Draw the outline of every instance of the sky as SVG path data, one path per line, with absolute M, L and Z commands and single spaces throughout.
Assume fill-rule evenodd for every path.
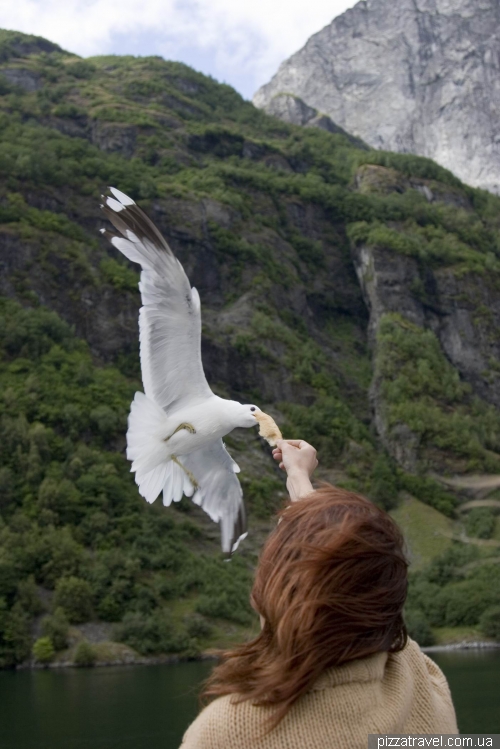
M 15 30 L 42 36 L 83 57 L 105 54 L 159 55 L 167 59 L 181 61 L 234 87 L 248 100 L 261 85 L 268 82 L 283 60 L 302 47 L 310 36 L 331 22 L 334 18 L 355 4 L 356 0 L 0 0 L 0 28 Z

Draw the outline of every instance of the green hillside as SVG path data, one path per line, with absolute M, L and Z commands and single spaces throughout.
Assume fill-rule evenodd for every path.
M 156 58 L 102 57 L 83 60 L 42 39 L 3 30 L 0 34 L 0 550 L 0 664 L 6 668 L 29 658 L 34 640 L 37 660 L 75 658 L 81 663 L 163 653 L 193 656 L 210 646 L 225 644 L 257 626 L 247 598 L 258 549 L 285 494 L 283 478 L 256 433 L 239 429 L 226 440 L 239 465 L 250 518 L 250 535 L 229 565 L 219 557 L 218 529 L 186 499 L 176 509 L 146 504 L 138 494 L 124 454 L 126 418 L 133 392 L 141 388 L 137 342 L 138 272 L 101 238 L 100 195 L 110 183 L 134 197 L 160 227 L 200 292 L 203 315 L 203 359 L 210 385 L 220 394 L 258 403 L 276 417 L 286 436 L 308 439 L 318 448 L 322 477 L 363 493 L 393 512 L 406 530 L 413 563 L 408 622 L 422 642 L 458 626 L 493 634 L 500 601 L 500 531 L 494 475 L 500 474 L 500 199 L 462 185 L 453 175 L 427 159 L 372 151 L 347 136 L 286 125 L 260 112 L 231 89 L 180 64 Z

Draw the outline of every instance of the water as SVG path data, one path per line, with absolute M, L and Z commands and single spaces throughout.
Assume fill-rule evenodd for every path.
M 500 650 L 442 652 L 429 654 L 445 674 L 448 680 L 456 709 L 459 729 L 461 733 L 500 733 Z
M 209 674 L 212 662 L 191 662 L 164 666 L 0 672 L 0 749 L 178 749 L 184 731 L 197 713 L 197 691 L 200 683 Z M 465 733 L 500 733 L 500 651 L 467 651 L 431 654 L 448 678 L 457 710 L 460 730 Z
M 9 672 L 0 672 L 0 749 L 177 749 L 186 728 L 196 715 L 198 707 L 197 694 L 199 684 L 210 672 L 214 662 L 205 661 L 156 666 L 112 667 L 89 669 L 75 669 Z

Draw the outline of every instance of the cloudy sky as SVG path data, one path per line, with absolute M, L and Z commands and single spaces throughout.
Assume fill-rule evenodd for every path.
M 354 5 L 356 0 L 0 0 L 0 27 L 43 36 L 84 57 L 102 54 L 160 55 L 168 59 L 178 60 L 233 86 L 248 98 L 275 73 L 281 61 L 300 48 L 312 34 L 324 27 L 336 16 Z

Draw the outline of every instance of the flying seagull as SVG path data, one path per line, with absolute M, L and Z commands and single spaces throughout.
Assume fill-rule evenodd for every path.
M 202 367 L 200 299 L 197 290 L 191 286 L 182 266 L 157 228 L 131 198 L 115 188 L 109 187 L 112 196 L 103 196 L 102 210 L 119 234 L 101 228 L 111 244 L 142 269 L 139 286 L 142 302 L 139 318 L 141 368 L 144 391 L 135 393 L 128 421 L 127 452 L 140 493 L 150 504 L 163 492 L 163 504 L 167 506 L 186 495 L 203 508 L 214 522 L 220 523 L 222 550 L 230 555 L 247 534 L 246 516 L 240 483 L 235 474 L 240 470 L 225 448 L 222 438 L 236 427 L 254 427 L 262 420 L 267 428 L 270 417 L 253 404 L 243 404 L 216 396 L 209 387 Z

